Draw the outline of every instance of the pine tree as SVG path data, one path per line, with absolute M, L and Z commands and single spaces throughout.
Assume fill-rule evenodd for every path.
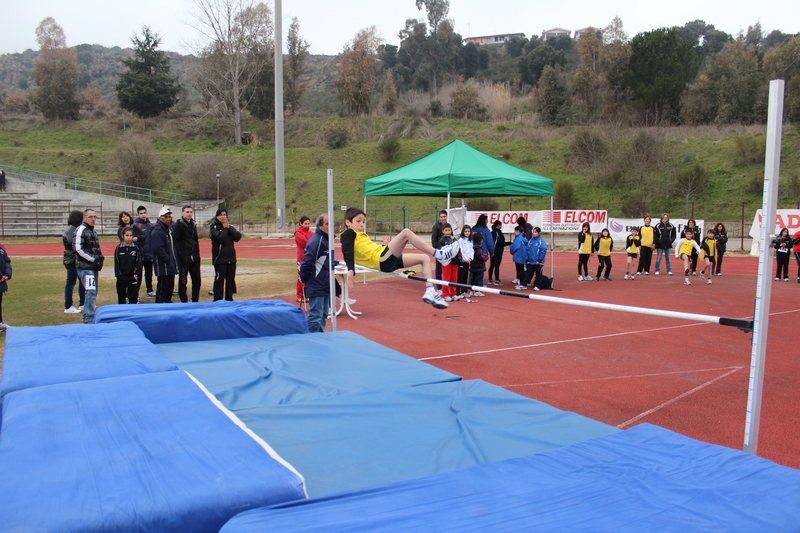
M 170 76 L 170 68 L 169 61 L 164 51 L 157 50 L 161 38 L 146 26 L 142 29 L 142 37 L 135 36 L 131 39 L 134 46 L 134 57 L 122 61 L 129 71 L 119 75 L 120 80 L 115 87 L 120 107 L 135 114 L 141 118 L 150 118 L 158 116 L 176 104 L 181 87 L 177 77 Z

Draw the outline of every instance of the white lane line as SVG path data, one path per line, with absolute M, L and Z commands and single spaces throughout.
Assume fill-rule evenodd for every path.
M 708 372 L 746 368 L 740 365 L 738 366 L 730 366 L 717 368 L 702 369 L 679 371 L 652 373 L 629 375 L 579 379 L 537 382 L 520 384 L 504 384 L 499 386 L 506 388 L 567 383 L 590 382 L 620 379 L 625 379 L 660 376 L 686 374 L 690 374 L 702 372 Z
M 605 335 L 562 340 L 526 345 L 515 346 L 486 350 L 427 357 L 418 359 L 422 361 L 473 355 L 486 354 L 528 348 L 539 347 L 574 342 L 578 342 L 606 338 L 632 334 L 647 333 L 708 324 L 699 322 L 695 323 L 645 330 L 631 331 Z M 800 309 L 771 313 L 770 316 L 799 312 Z M 748 320 L 754 317 L 743 317 Z
M 616 426 L 617 428 L 622 429 L 643 418 L 694 393 L 746 367 L 740 367 L 731 370 L 722 375 L 715 378 L 675 397 L 630 419 Z

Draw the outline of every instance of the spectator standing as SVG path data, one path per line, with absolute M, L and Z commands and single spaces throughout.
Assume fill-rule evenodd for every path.
M 299 221 L 299 225 L 294 234 L 295 241 L 297 248 L 297 258 L 298 278 L 296 286 L 296 303 L 307 303 L 308 301 L 307 296 L 304 295 L 302 282 L 299 275 L 301 262 L 303 261 L 305 248 L 313 234 L 310 228 L 311 222 L 308 216 L 302 216 Z
M 446 210 L 440 210 L 438 216 L 438 221 L 433 226 L 431 232 L 431 244 L 433 248 L 440 248 L 439 244 L 444 234 L 443 230 L 445 222 L 446 224 L 448 214 Z M 443 279 L 443 271 L 442 264 L 437 260 L 435 260 L 435 278 L 441 280 Z
M 442 265 L 442 280 L 455 283 L 458 283 L 458 258 L 461 254 L 457 254 L 448 265 Z M 439 241 L 437 250 L 451 245 L 456 238 L 452 235 L 452 226 L 448 223 L 443 224 L 443 235 Z M 454 286 L 447 285 L 441 288 L 442 296 L 446 302 L 452 302 L 457 293 Z
M 788 270 L 791 254 L 791 249 L 793 245 L 793 240 L 790 236 L 788 228 L 782 228 L 778 236 L 773 241 L 773 245 L 776 250 L 776 255 L 777 267 L 775 277 L 775 281 L 784 280 L 782 281 L 789 282 Z
M 792 240 L 793 246 L 792 251 L 794 252 L 794 256 L 796 260 L 798 267 L 797 283 L 800 283 L 800 230 L 793 235 L 793 242 Z
M 636 268 L 636 262 L 639 256 L 639 252 L 642 246 L 641 243 L 641 238 L 638 234 L 638 230 L 635 226 L 630 228 L 630 234 L 626 239 L 626 251 L 627 255 L 626 262 L 626 272 L 623 280 L 635 280 Z
M 133 241 L 134 230 L 130 227 L 122 229 L 122 242 L 116 247 L 114 255 L 114 268 L 116 280 L 116 287 L 118 299 L 118 304 L 138 304 L 139 283 L 141 272 L 142 253 L 139 247 Z
M 190 277 L 192 286 L 191 297 L 191 302 L 198 302 L 201 288 L 201 262 L 197 227 L 193 217 L 193 207 L 183 205 L 180 217 L 173 227 L 173 237 L 178 263 L 178 270 L 179 274 L 178 287 L 180 301 L 184 303 L 188 302 L 187 285 Z
M 141 231 L 144 236 L 144 241 L 140 243 L 143 253 L 143 268 L 144 272 L 142 277 L 146 288 L 146 297 L 155 297 L 155 293 L 153 289 L 152 279 L 153 275 L 153 258 L 151 250 L 150 234 L 154 226 L 149 220 L 147 216 L 148 212 L 145 206 L 140 205 L 137 209 L 138 218 L 135 219 L 134 226 Z
M 459 253 L 455 256 L 458 260 L 458 284 L 467 284 L 469 280 L 470 266 L 474 256 L 474 252 L 471 227 L 465 224 L 461 229 L 460 235 L 457 241 L 459 245 Z M 454 300 L 460 299 L 471 296 L 471 291 L 461 287 L 457 287 L 457 294 Z
M 589 281 L 594 279 L 588 275 L 588 261 L 593 251 L 593 239 L 590 231 L 590 225 L 588 222 L 584 222 L 578 235 L 578 252 L 579 256 L 578 269 L 578 281 Z
M 0 168 L 0 192 L 5 192 L 6 190 L 7 183 L 6 174 L 4 170 Z
M 533 277 L 533 283 L 532 287 L 534 291 L 539 291 L 542 287 L 543 268 L 546 260 L 547 248 L 547 243 L 540 235 L 542 230 L 538 227 L 534 227 L 532 231 L 532 238 L 528 244 L 529 253 L 528 258 L 531 270 L 528 274 L 525 285 L 531 284 L 531 277 Z
M 482 243 L 482 249 L 484 254 L 490 258 L 494 256 L 495 250 L 491 231 L 488 227 L 488 215 L 480 215 L 475 225 L 472 229 L 473 238 L 475 234 L 480 234 L 483 236 Z
M 524 280 L 526 279 L 527 259 L 529 239 L 526 238 L 523 232 L 523 227 L 517 226 L 514 231 L 515 236 L 510 249 L 516 270 L 515 289 L 520 290 L 525 289 Z
M 210 233 L 212 244 L 212 260 L 215 270 L 214 292 L 213 301 L 222 300 L 224 295 L 225 300 L 232 301 L 236 290 L 235 278 L 236 266 L 236 256 L 234 244 L 241 239 L 241 234 L 229 223 L 226 209 L 218 209 L 215 219 L 210 228 Z
M 489 284 L 494 283 L 494 285 L 503 285 L 500 279 L 500 264 L 502 263 L 504 248 L 511 243 L 507 243 L 504 235 L 502 231 L 502 224 L 500 220 L 494 220 L 491 233 L 495 251 L 493 256 L 490 259 L 490 263 L 488 281 Z
M 472 238 L 473 240 L 473 258 L 470 267 L 470 274 L 469 285 L 476 286 L 483 286 L 483 277 L 486 270 L 486 262 L 489 258 L 483 250 L 483 233 L 475 233 Z M 478 290 L 472 292 L 472 295 L 476 297 L 482 297 L 485 295 Z
M 655 230 L 651 225 L 651 217 L 645 216 L 643 220 L 644 224 L 639 231 L 641 242 L 639 263 L 636 275 L 641 275 L 643 272 L 645 276 L 649 276 L 652 258 L 652 254 L 655 247 L 654 241 L 655 237 Z
M 93 322 L 96 305 L 96 298 L 98 287 L 98 273 L 102 270 L 104 259 L 100 247 L 98 237 L 94 229 L 97 218 L 95 211 L 91 209 L 86 209 L 83 214 L 83 222 L 75 231 L 73 246 L 76 256 L 76 267 L 79 281 L 85 292 L 85 300 L 83 312 L 83 321 L 88 324 Z
M 172 220 L 172 210 L 165 205 L 159 211 L 158 219 L 150 235 L 151 251 L 153 258 L 153 266 L 157 281 L 155 303 L 172 303 L 172 298 L 177 270 L 177 260 L 172 233 L 170 228 Z
M 2 302 L 4 293 L 8 291 L 8 286 L 7 282 L 12 276 L 12 270 L 11 261 L 4 247 L 0 244 L 0 331 L 6 331 L 9 327 L 4 321 L 2 314 Z
M 655 245 L 657 252 L 657 256 L 655 270 L 655 275 L 659 275 L 662 256 L 665 257 L 667 273 L 671 276 L 673 274 L 671 269 L 670 254 L 671 249 L 676 237 L 676 229 L 674 225 L 669 222 L 669 215 L 665 212 L 661 218 L 660 222 L 655 226 L 654 233 Z
M 79 210 L 73 210 L 68 217 L 68 224 L 62 235 L 62 241 L 64 248 L 63 257 L 63 261 L 66 271 L 66 280 L 64 294 L 64 313 L 69 314 L 77 314 L 81 312 L 84 306 L 85 300 L 85 293 L 83 284 L 78 283 L 79 303 L 79 308 L 74 306 L 73 296 L 74 288 L 78 280 L 78 272 L 76 266 L 76 255 L 74 249 L 74 237 L 76 229 L 83 223 L 83 213 Z
M 305 294 L 309 301 L 308 322 L 309 333 L 324 332 L 327 316 L 330 309 L 330 278 L 332 269 L 329 254 L 329 237 L 328 232 L 329 224 L 327 214 L 323 214 L 316 218 L 316 229 L 305 247 L 304 256 L 301 262 L 299 276 L 301 282 L 305 284 Z
M 725 227 L 723 223 L 719 222 L 714 227 L 715 238 L 717 242 L 716 246 L 717 252 L 717 258 L 716 260 L 713 274 L 718 276 L 722 275 L 722 265 L 723 257 L 725 253 L 728 240 L 728 235 Z M 798 280 L 800 283 L 800 256 L 798 259 Z

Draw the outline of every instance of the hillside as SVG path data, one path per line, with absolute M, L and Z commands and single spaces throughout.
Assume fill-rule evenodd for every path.
M 509 163 L 556 180 L 557 205 L 572 208 L 605 208 L 614 216 L 669 212 L 676 216 L 690 216 L 692 207 L 675 183 L 676 174 L 699 163 L 704 170 L 709 182 L 693 204 L 696 218 L 732 221 L 740 219 L 743 201 L 749 217 L 761 204 L 763 126 L 687 127 L 635 129 L 599 128 L 541 128 L 522 123 L 493 123 L 437 119 L 431 120 L 387 118 L 325 119 L 288 117 L 286 123 L 286 194 L 289 219 L 324 210 L 326 168 L 335 169 L 335 205 L 362 205 L 363 180 L 408 163 L 457 138 Z M 260 140 L 248 146 L 227 146 L 225 125 L 205 124 L 195 129 L 176 119 L 127 122 L 104 119 L 82 120 L 68 126 L 45 128 L 35 119 L 23 117 L 0 122 L 0 165 L 114 182 L 108 161 L 117 141 L 130 130 L 146 133 L 159 159 L 154 188 L 194 194 L 194 184 L 185 180 L 183 170 L 189 158 L 216 151 L 233 157 L 261 181 L 261 187 L 242 207 L 249 222 L 272 220 L 274 201 L 272 123 L 253 121 L 246 125 Z M 800 190 L 800 136 L 795 128 L 785 127 L 783 147 L 781 207 L 796 207 Z M 399 197 L 369 199 L 369 207 L 408 207 L 407 220 L 432 220 L 434 209 L 444 207 L 444 199 Z M 540 209 L 549 206 L 549 199 L 524 198 L 500 198 L 467 202 L 475 207 L 509 209 Z M 322 131 L 331 120 L 348 127 L 351 141 L 344 149 L 328 149 Z M 379 136 L 407 132 L 395 161 L 384 162 L 377 148 Z M 576 137 L 594 134 L 605 146 L 605 154 L 590 162 L 575 149 Z

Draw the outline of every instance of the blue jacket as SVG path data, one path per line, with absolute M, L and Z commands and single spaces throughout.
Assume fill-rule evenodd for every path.
M 539 263 L 543 265 L 545 264 L 547 249 L 546 241 L 540 236 L 536 236 L 529 241 L 528 246 L 529 253 L 528 254 L 527 261 L 531 264 L 535 264 Z
M 136 218 L 133 225 L 137 228 L 144 234 L 145 238 L 142 245 L 142 250 L 144 254 L 143 259 L 145 261 L 153 261 L 153 258 L 151 250 L 151 246 L 150 235 L 154 226 L 147 218 L 144 219 Z
M 495 253 L 494 244 L 494 240 L 490 229 L 486 227 L 482 226 L 476 226 L 472 228 L 473 235 L 475 233 L 479 233 L 483 235 L 482 249 L 484 253 L 492 255 Z
M 171 232 L 169 227 L 159 220 L 155 225 L 148 240 L 151 244 L 151 249 L 153 257 L 153 267 L 156 276 L 176 275 L 178 273 L 176 256 Z
M 523 233 L 519 233 L 515 238 L 510 248 L 510 252 L 512 255 L 514 263 L 525 264 L 527 259 L 528 249 L 528 240 Z
M 324 297 L 330 295 L 330 274 L 332 269 L 330 265 L 328 250 L 329 250 L 328 233 L 317 227 L 314 233 L 306 245 L 303 259 L 300 265 L 299 277 L 301 282 L 305 283 L 305 294 L 307 298 Z

